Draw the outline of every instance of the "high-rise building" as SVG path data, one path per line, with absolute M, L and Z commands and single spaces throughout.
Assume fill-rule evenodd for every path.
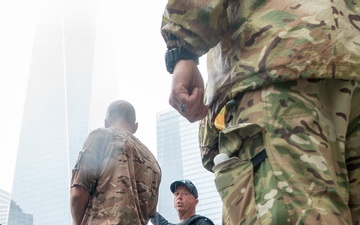
M 95 53 L 99 54 L 103 53 L 101 34 L 97 34 L 98 24 L 97 18 L 98 6 L 98 0 L 57 0 L 53 1 L 43 1 L 43 8 L 35 33 L 33 50 L 23 117 L 13 182 L 12 199 L 24 214 L 32 215 L 34 225 L 57 225 L 72 224 L 70 209 L 70 186 L 71 172 L 86 136 L 93 127 L 89 121 L 103 121 L 107 105 L 118 96 L 116 76 L 109 67 L 101 65 L 106 59 L 97 60 Z M 108 71 L 97 72 L 100 67 L 104 67 Z M 10 208 L 10 214 L 15 208 Z M 95 118 L 98 114 L 102 118 Z
M 21 208 L 13 201 L 11 199 L 10 193 L 0 189 L 0 225 L 33 225 L 33 217 L 31 214 L 27 214 L 23 212 Z M 9 209 L 11 209 L 11 211 L 9 214 Z
M 11 201 L 10 206 L 10 212 L 8 216 L 8 221 L 7 225 L 33 225 L 33 215 L 31 214 L 24 213 L 20 207 L 13 201 Z
M 6 225 L 7 223 L 8 214 L 10 203 L 11 198 L 10 197 L 10 193 L 7 192 L 1 189 L 0 190 L 0 225 Z
M 186 178 L 192 181 L 198 189 L 199 195 L 199 202 L 197 208 L 196 213 L 209 217 L 216 224 L 221 224 L 221 219 L 222 203 L 214 183 L 214 175 L 202 166 L 198 141 L 198 122 L 190 123 L 175 110 L 161 111 L 157 116 L 157 158 L 162 170 L 162 179 L 160 187 L 160 192 L 158 210 L 169 222 L 175 223 L 179 222 L 177 213 L 173 206 L 173 195 L 170 190 L 170 185 L 173 181 Z

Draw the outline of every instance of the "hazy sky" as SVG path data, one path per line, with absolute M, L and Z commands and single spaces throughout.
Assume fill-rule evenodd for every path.
M 135 50 L 139 48 L 138 37 L 143 37 L 144 50 L 154 51 L 154 47 L 158 46 L 153 55 L 164 53 L 165 45 L 159 32 L 162 9 L 167 1 L 162 0 L 152 1 L 138 1 L 135 7 L 132 1 L 100 0 L 98 8 L 108 13 L 98 13 L 98 20 L 112 20 L 108 25 L 111 29 L 109 40 L 114 42 L 114 46 L 123 49 L 118 59 L 122 72 L 118 81 L 113 82 L 120 82 L 119 98 L 126 99 L 133 103 L 138 113 L 139 129 L 136 134 L 152 151 L 156 151 L 156 112 L 163 109 L 168 108 L 167 98 L 170 84 L 170 75 L 166 73 L 163 60 L 159 62 L 158 57 L 147 59 L 136 59 L 127 56 L 133 56 Z M 0 25 L 1 29 L 0 42 L 0 72 L 2 77 L 0 85 L 0 100 L 2 107 L 0 114 L 1 133 L 0 146 L 0 188 L 11 192 L 13 178 L 24 104 L 35 30 L 36 26 L 39 22 L 44 0 L 12 0 L 0 2 Z M 144 93 L 138 92 L 145 86 L 149 86 L 150 82 L 157 84 L 152 93 Z M 117 43 L 115 37 L 122 37 L 121 42 L 127 43 Z M 85 0 L 76 0 L 78 3 Z M 100 125 L 104 121 L 99 121 Z
M 30 62 L 31 52 L 36 16 L 38 13 L 38 1 L 15 0 L 13 1 L 0 1 L 0 25 L 1 29 L 0 42 L 0 72 L 2 80 L 0 83 L 0 100 L 2 107 L 0 113 L 0 123 L 1 127 L 0 134 L 0 188 L 7 191 L 11 191 L 13 172 L 16 155 L 19 134 L 27 81 Z
M 137 110 L 139 126 L 138 131 L 135 135 L 141 140 L 156 154 L 156 112 L 169 109 L 168 98 L 170 88 L 171 76 L 166 72 L 163 57 L 166 48 L 160 33 L 161 15 L 167 0 L 150 1 L 146 0 L 136 1 L 135 5 L 133 1 L 101 0 L 98 5 L 103 13 L 98 14 L 99 20 L 108 20 L 107 24 L 109 32 L 109 42 L 113 42 L 114 48 L 121 48 L 121 54 L 117 59 L 122 72 L 119 76 L 119 98 L 129 100 Z M 43 1 L 51 0 L 12 0 L 10 1 L 0 1 L 0 25 L 1 29 L 0 42 L 0 72 L 1 76 L 0 89 L 0 100 L 1 104 L 0 119 L 1 130 L 0 137 L 0 189 L 11 192 L 13 178 L 24 104 L 32 50 L 33 44 L 34 32 L 42 10 Z M 138 49 L 150 52 L 151 57 L 141 58 L 142 53 Z M 200 59 L 201 68 L 204 72 L 205 56 Z M 77 1 L 87 2 L 84 0 L 72 0 Z M 104 121 L 99 121 L 100 125 Z

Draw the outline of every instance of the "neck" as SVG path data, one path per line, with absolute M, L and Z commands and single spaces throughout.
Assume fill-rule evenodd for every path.
M 182 222 L 194 215 L 195 215 L 195 212 L 191 211 L 187 211 L 189 212 L 178 212 L 178 216 L 181 223 Z
M 113 124 L 112 123 L 110 127 L 114 127 L 126 130 L 131 133 L 133 134 L 134 133 L 133 130 L 134 129 L 133 126 L 132 126 L 128 123 L 119 121 L 117 122 Z

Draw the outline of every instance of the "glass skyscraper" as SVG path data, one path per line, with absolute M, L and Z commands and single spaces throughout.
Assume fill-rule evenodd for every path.
M 222 203 L 215 186 L 213 173 L 209 172 L 202 166 L 198 141 L 198 122 L 190 123 L 175 110 L 161 111 L 157 116 L 157 158 L 162 170 L 162 179 L 160 187 L 160 192 L 158 210 L 170 223 L 178 223 L 179 221 L 176 211 L 173 206 L 173 195 L 170 190 L 170 185 L 173 181 L 186 178 L 192 181 L 198 189 L 199 197 L 199 201 L 196 212 L 198 214 L 204 215 L 212 219 L 215 224 L 221 224 L 221 219 Z
M 115 78 L 116 74 L 112 72 L 99 74 L 96 69 L 102 66 L 95 56 L 95 52 L 101 53 L 101 43 L 96 43 L 101 38 L 97 32 L 97 20 L 98 0 L 79 0 L 73 1 L 67 0 L 43 1 L 43 10 L 36 30 L 29 77 L 16 162 L 11 198 L 25 214 L 33 215 L 33 225 L 57 225 L 72 224 L 69 199 L 71 172 L 83 143 L 90 130 L 94 128 L 89 121 L 103 121 L 107 105 L 118 96 L 117 84 Z M 101 92 L 97 90 L 106 85 Z
M 8 214 L 10 203 L 10 193 L 7 192 L 1 189 L 0 190 L 0 225 L 6 225 Z

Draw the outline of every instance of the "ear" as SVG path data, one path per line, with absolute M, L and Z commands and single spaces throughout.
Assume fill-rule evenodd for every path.
M 104 127 L 107 128 L 109 127 L 109 123 L 105 118 L 104 120 Z
M 133 134 L 137 131 L 138 127 L 138 122 L 136 122 L 133 127 Z

